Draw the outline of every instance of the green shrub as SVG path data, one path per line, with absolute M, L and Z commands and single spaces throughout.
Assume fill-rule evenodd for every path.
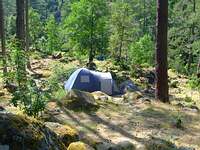
M 130 48 L 130 58 L 132 62 L 132 64 L 139 64 L 139 65 L 143 64 L 147 65 L 146 64 L 152 65 L 153 63 L 154 58 L 153 57 L 154 44 L 149 35 L 146 35 L 141 38 L 140 38 L 138 42 L 136 42 L 132 43 L 132 44 Z
M 189 79 L 188 83 L 189 87 L 193 89 L 200 89 L 200 79 L 195 76 L 193 76 Z
M 60 28 L 56 22 L 54 17 L 52 16 L 51 15 L 47 22 L 46 28 L 47 34 L 47 48 L 45 52 L 48 54 L 51 54 L 56 51 L 61 51 L 62 49 L 62 40 L 60 36 L 61 33 Z
M 17 87 L 17 90 L 12 93 L 13 98 L 12 96 L 11 102 L 15 107 L 20 106 L 20 107 L 27 115 L 34 116 L 34 117 L 38 116 L 39 112 L 43 111 L 45 107 L 45 102 L 49 97 L 48 92 L 43 91 L 42 88 L 38 87 L 34 80 L 30 78 L 27 74 L 26 68 L 27 64 L 27 53 L 21 48 L 21 44 L 17 41 L 14 41 L 12 45 L 10 45 L 11 51 L 12 70 L 9 73 L 7 79 L 8 77 L 8 82 L 15 83 Z
M 22 90 L 19 86 L 17 90 L 13 93 L 13 97 L 11 101 L 14 106 L 20 106 L 20 107 L 27 115 L 37 117 L 39 113 L 40 112 L 44 110 L 46 105 L 46 101 L 50 98 L 50 95 L 48 91 L 44 91 L 42 88 L 37 86 L 34 80 L 29 80 L 26 85 L 26 88 L 23 89 L 23 92 Z
M 129 60 L 124 59 L 126 58 L 121 58 L 121 60 L 116 60 L 114 61 L 114 65 L 115 65 L 119 66 L 121 70 L 130 70 L 130 65 L 128 61 Z
M 50 88 L 52 91 L 53 92 L 59 91 L 58 90 L 63 88 L 63 84 L 65 80 L 69 78 L 70 76 L 77 68 L 71 67 L 73 68 L 66 68 L 62 65 L 61 64 L 57 64 L 52 68 L 53 72 L 49 79 L 48 80 Z
M 60 100 L 64 97 L 66 96 L 66 92 L 64 88 L 59 88 L 58 90 L 53 93 L 54 98 L 58 100 Z

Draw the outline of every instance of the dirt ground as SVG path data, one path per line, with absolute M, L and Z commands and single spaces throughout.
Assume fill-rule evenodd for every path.
M 143 101 L 135 99 L 129 100 L 129 102 L 124 102 L 124 97 L 110 97 L 108 101 L 98 100 L 99 110 L 89 112 L 81 111 L 75 112 L 59 105 L 53 101 L 48 103 L 47 108 L 47 115 L 45 119 L 48 121 L 52 121 L 73 126 L 80 131 L 82 140 L 90 144 L 99 141 L 104 141 L 113 143 L 117 143 L 121 141 L 129 141 L 137 145 L 137 149 L 140 150 L 144 149 L 144 143 L 148 138 L 154 137 L 174 143 L 178 147 L 186 147 L 195 148 L 195 150 L 200 150 L 200 114 L 198 110 L 183 106 L 178 104 L 185 102 L 186 97 L 191 97 L 193 103 L 200 107 L 200 95 L 199 91 L 195 91 L 188 88 L 187 84 L 187 78 L 181 77 L 178 80 L 178 88 L 171 88 L 170 90 L 171 100 L 172 104 L 165 104 L 158 102 L 155 100 L 147 101 Z M 56 60 L 46 59 L 41 60 L 36 60 L 32 61 L 32 66 L 35 71 L 44 75 L 44 78 L 48 78 L 52 73 L 52 65 L 57 62 Z M 12 111 L 14 109 L 9 104 L 10 94 L 1 87 L 0 90 L 5 95 L 0 96 L 0 105 L 7 108 Z M 78 65 L 78 62 L 72 62 L 67 64 L 62 63 L 66 67 Z M 178 120 L 181 120 L 181 127 L 177 129 L 176 125 Z M 178 78 L 175 73 L 170 72 L 169 75 L 173 78 Z

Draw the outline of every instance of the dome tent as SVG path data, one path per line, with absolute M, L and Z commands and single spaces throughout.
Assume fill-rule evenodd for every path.
M 65 90 L 70 91 L 71 89 L 75 89 L 88 92 L 101 91 L 109 95 L 114 95 L 119 94 L 119 91 L 113 79 L 112 80 L 112 75 L 109 73 L 105 73 L 94 71 L 89 70 L 85 68 L 81 68 L 77 70 L 69 77 L 69 79 L 68 80 L 64 82 L 64 84 Z

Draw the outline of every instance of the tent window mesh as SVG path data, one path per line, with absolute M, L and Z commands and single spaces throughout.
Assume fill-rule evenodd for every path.
M 80 80 L 82 84 L 83 83 L 89 83 L 90 81 L 89 76 L 81 76 Z

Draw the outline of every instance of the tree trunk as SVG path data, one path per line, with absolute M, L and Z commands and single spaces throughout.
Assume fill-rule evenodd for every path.
M 90 41 L 90 45 L 89 58 L 89 65 L 92 64 L 94 57 L 94 47 L 93 46 L 94 42 L 93 44 L 94 40 L 94 19 L 92 16 L 91 21 L 91 26 L 90 37 L 91 35 L 90 39 L 91 37 Z M 92 9 L 92 13 L 93 15 L 93 11 Z
M 144 10 L 143 14 L 144 12 L 143 17 L 144 21 L 143 19 L 144 22 L 143 23 L 143 34 L 146 34 L 146 24 L 147 26 L 146 21 L 146 0 L 143 0 L 143 10 Z
M 18 41 L 19 39 L 20 47 L 21 49 L 25 50 L 25 18 L 24 20 L 25 16 L 25 0 L 16 0 L 16 9 L 17 13 L 16 24 L 16 37 Z
M 2 54 L 3 68 L 3 73 L 4 77 L 6 77 L 7 71 L 7 64 L 6 57 L 7 59 L 5 44 L 5 33 L 4 29 L 5 31 L 4 26 L 4 13 L 3 6 L 3 2 L 4 1 L 0 0 L 0 30 L 1 44 Z M 5 82 L 7 82 L 6 80 Z
M 29 51 L 29 15 L 28 17 L 29 13 L 29 0 L 25 0 L 25 47 L 27 54 Z M 27 67 L 31 72 L 32 70 L 30 60 L 31 59 L 27 58 Z
M 25 0 L 16 0 L 16 10 L 17 14 L 16 21 L 16 36 L 17 42 L 16 44 L 19 49 L 20 52 L 24 51 L 24 56 L 19 55 L 17 59 L 22 59 L 22 57 L 25 57 L 24 62 L 25 60 L 25 62 L 21 63 L 19 63 L 20 62 L 20 60 L 18 60 L 17 69 L 19 69 L 17 73 L 21 76 L 20 79 L 19 81 L 18 79 L 18 84 L 20 88 L 24 88 L 23 90 L 25 89 L 26 79 L 27 81 L 26 71 L 26 61 L 25 49 L 26 45 L 25 36 L 25 5 Z
M 28 9 L 29 5 L 29 0 L 25 0 L 25 4 L 26 2 L 25 7 L 25 29 L 26 27 L 25 36 L 25 42 L 26 46 L 25 44 L 26 48 L 26 51 L 30 50 L 29 49 L 29 16 L 28 18 L 29 11 L 29 7 Z
M 157 35 L 156 54 L 156 75 L 157 79 L 156 84 L 156 98 L 161 101 L 164 102 L 169 102 L 169 95 L 168 76 L 168 67 L 167 54 L 168 56 L 167 49 L 168 46 L 167 42 L 168 24 L 168 0 L 157 0 Z
M 199 56 L 199 61 L 197 67 L 197 77 L 200 78 L 200 58 Z
M 188 75 L 192 74 L 191 73 L 191 64 L 193 60 L 193 55 L 192 48 L 190 48 L 189 53 L 188 61 L 187 70 Z M 195 40 L 195 24 L 193 21 L 191 29 L 191 34 L 192 38 L 191 45 Z M 193 13 L 196 13 L 196 0 L 193 0 Z

